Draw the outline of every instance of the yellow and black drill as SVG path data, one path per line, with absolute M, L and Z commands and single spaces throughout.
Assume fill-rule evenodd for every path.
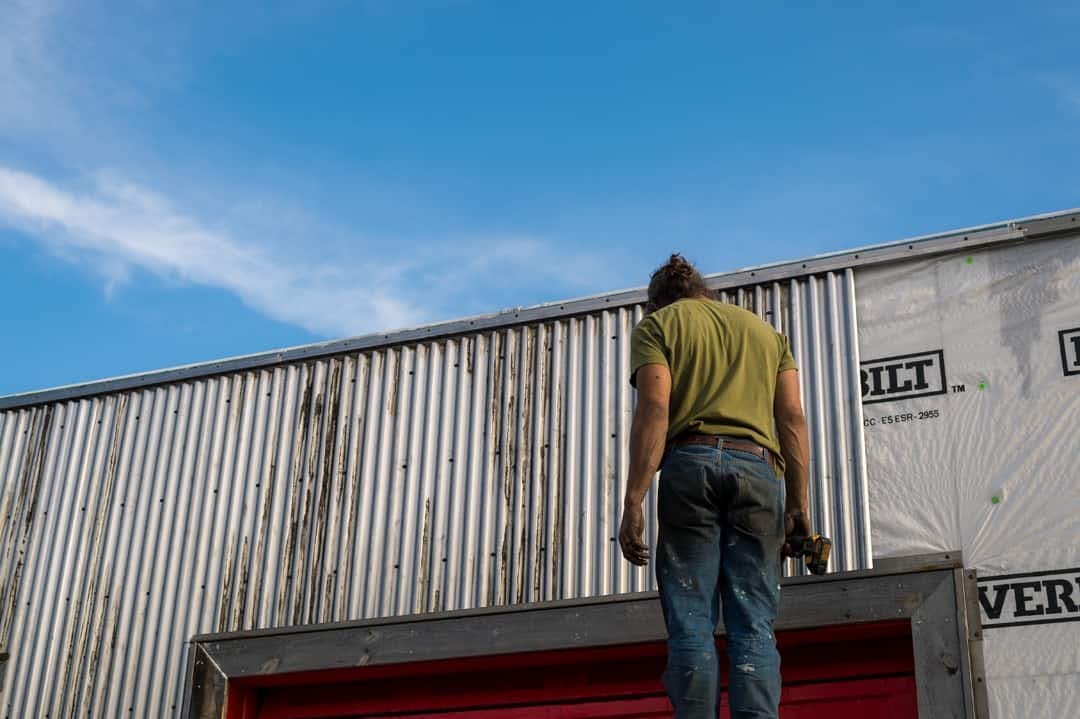
M 794 537 L 788 542 L 796 557 L 803 556 L 807 568 L 813 575 L 822 575 L 826 573 L 828 560 L 831 553 L 832 540 L 819 534 L 815 534 L 808 537 Z

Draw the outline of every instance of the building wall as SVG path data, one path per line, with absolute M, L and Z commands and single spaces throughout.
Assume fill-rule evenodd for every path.
M 1080 716 L 1080 527 L 1080 431 L 1080 339 L 1080 292 L 1080 234 L 1041 241 L 933 257 L 894 266 L 867 268 L 857 273 L 861 354 L 868 372 L 865 418 L 874 546 L 878 558 L 962 549 L 965 567 L 979 572 L 983 644 L 991 715 L 997 719 Z M 920 362 L 925 381 L 907 367 Z
M 186 643 L 195 634 L 641 591 L 655 587 L 650 571 L 622 561 L 616 539 L 627 464 L 627 444 L 634 399 L 627 379 L 629 336 L 642 308 L 633 302 L 573 315 L 561 314 L 469 332 L 2 410 L 0 414 L 0 632 L 3 717 L 168 716 L 179 713 Z M 727 290 L 723 298 L 753 309 L 789 335 L 800 369 L 811 434 L 815 526 L 835 539 L 833 569 L 865 568 L 871 559 L 852 269 Z M 655 498 L 649 495 L 650 527 L 655 527 Z

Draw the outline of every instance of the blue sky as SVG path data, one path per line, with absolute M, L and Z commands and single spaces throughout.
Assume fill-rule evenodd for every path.
M 709 273 L 1077 206 L 1080 199 L 1080 6 L 1073 2 L 883 3 L 547 2 L 369 0 L 347 3 L 70 2 L 63 0 L 0 0 L 0 299 L 5 304 L 0 395 L 425 323 L 641 285 L 671 250 L 682 251 Z

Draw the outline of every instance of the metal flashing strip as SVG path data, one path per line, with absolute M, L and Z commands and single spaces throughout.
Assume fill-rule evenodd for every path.
M 646 301 L 645 287 L 625 290 L 524 308 L 513 308 L 494 313 L 422 326 L 264 352 L 207 362 L 5 396 L 0 396 L 0 410 L 10 409 L 216 375 L 392 345 L 405 344 L 489 329 L 570 316 L 633 305 Z M 808 275 L 896 261 L 1001 243 L 1028 241 L 1080 230 L 1080 208 L 876 245 L 794 261 L 775 263 L 725 273 L 708 275 L 706 279 L 713 290 L 792 279 Z
M 256 691 L 260 685 L 272 685 L 278 677 L 312 672 L 362 670 L 369 667 L 548 651 L 589 648 L 662 641 L 666 637 L 657 595 L 651 592 L 618 597 L 545 603 L 499 610 L 464 611 L 369 622 L 355 622 L 269 631 L 197 636 L 191 640 L 196 660 L 184 691 L 190 719 L 224 719 L 230 681 L 242 680 L 246 691 Z M 906 572 L 869 570 L 835 575 L 825 580 L 786 579 L 777 631 L 903 620 L 910 620 L 920 717 L 984 716 L 985 698 L 977 611 L 972 613 L 971 583 L 955 559 L 911 560 Z

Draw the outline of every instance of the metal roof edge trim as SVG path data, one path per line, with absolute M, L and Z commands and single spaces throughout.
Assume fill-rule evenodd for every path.
M 255 369 L 390 345 L 405 344 L 481 330 L 571 316 L 643 302 L 646 297 L 646 287 L 638 287 L 563 301 L 516 308 L 428 325 L 280 349 L 229 358 L 9 395 L 0 396 L 0 411 L 198 378 L 244 370 Z M 705 275 L 710 288 L 716 290 L 795 278 L 820 273 L 874 264 L 883 264 L 925 255 L 941 254 L 964 248 L 976 248 L 998 243 L 1030 240 L 1080 229 L 1080 208 L 1061 211 L 819 255 L 800 260 L 778 262 L 729 272 Z

